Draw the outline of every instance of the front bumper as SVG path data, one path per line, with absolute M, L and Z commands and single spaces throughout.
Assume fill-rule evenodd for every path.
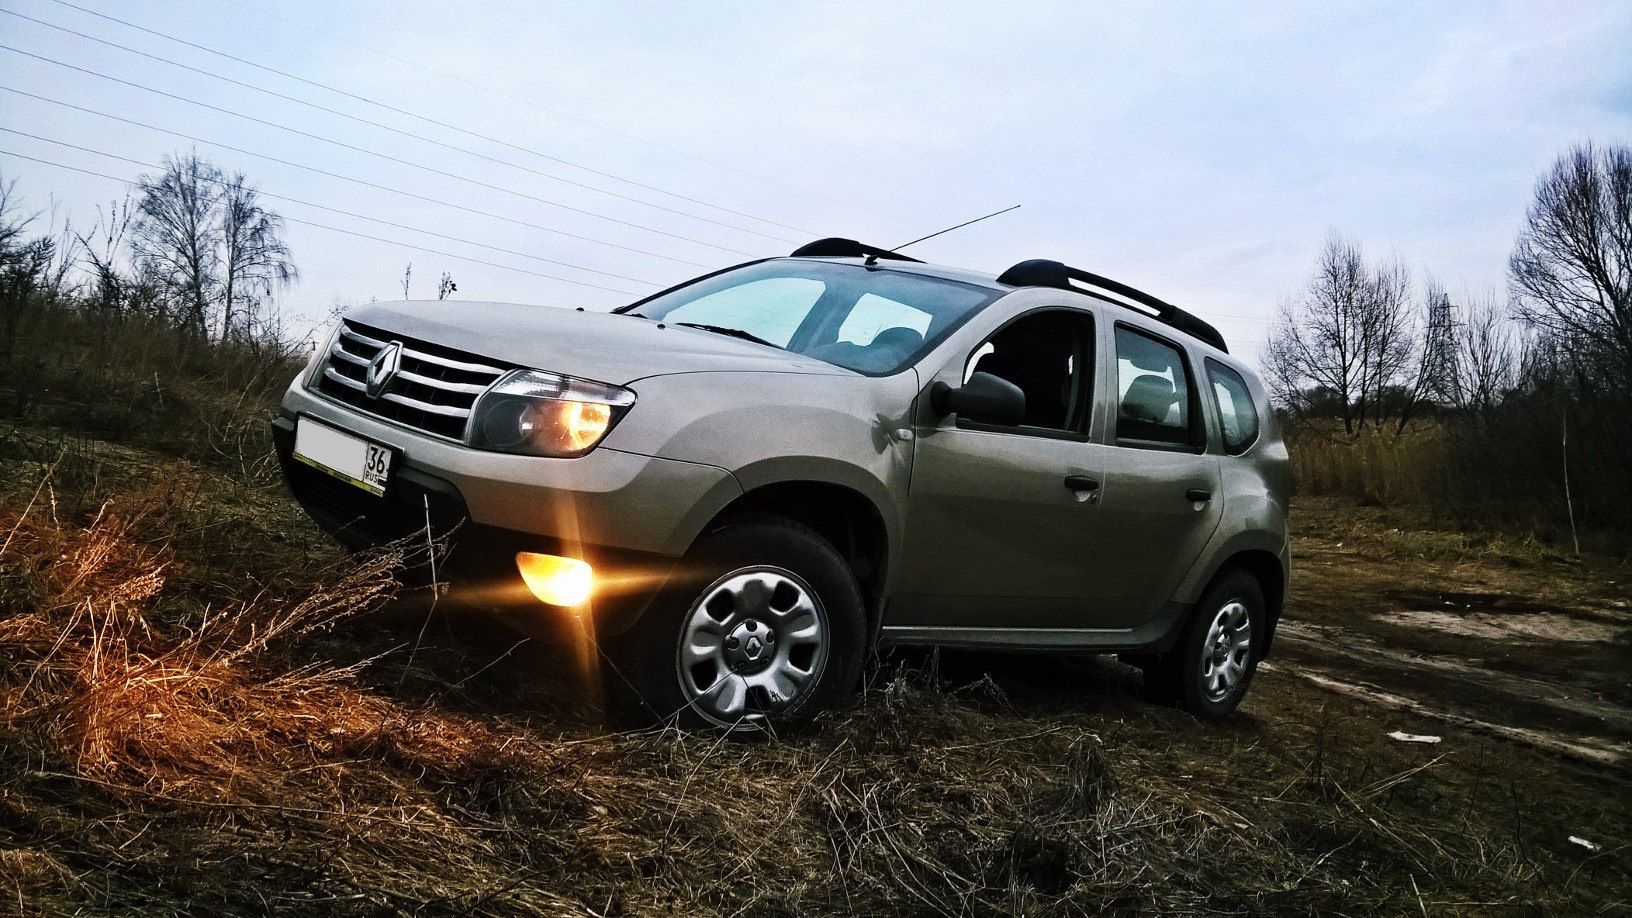
M 297 380 L 284 399 L 282 414 L 271 423 L 274 441 L 286 480 L 298 501 L 318 525 L 353 549 L 371 547 L 418 535 L 447 536 L 452 546 L 446 564 L 459 580 L 491 591 L 496 600 L 530 601 L 513 564 L 516 551 L 532 551 L 581 558 L 596 568 L 598 588 L 593 602 L 596 624 L 605 633 L 618 633 L 631 623 L 707 523 L 743 491 L 725 469 L 598 448 L 580 459 L 549 459 L 478 451 L 372 418 L 308 393 Z M 395 448 L 398 457 L 384 496 L 376 497 L 292 459 L 296 419 L 303 414 Z

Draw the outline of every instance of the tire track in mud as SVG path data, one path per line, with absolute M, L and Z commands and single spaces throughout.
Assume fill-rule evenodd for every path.
M 1563 755 L 1576 760 L 1615 769 L 1632 768 L 1632 709 L 1599 697 L 1588 697 L 1585 689 L 1480 665 L 1472 659 L 1414 653 L 1391 648 L 1371 637 L 1349 629 L 1288 619 L 1277 627 L 1275 662 L 1263 664 L 1270 671 L 1303 679 L 1327 691 Z

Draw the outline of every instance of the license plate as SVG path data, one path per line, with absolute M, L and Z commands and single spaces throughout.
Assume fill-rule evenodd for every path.
M 297 421 L 294 456 L 298 461 L 356 486 L 376 496 L 383 496 L 388 479 L 393 453 L 391 448 L 302 416 Z

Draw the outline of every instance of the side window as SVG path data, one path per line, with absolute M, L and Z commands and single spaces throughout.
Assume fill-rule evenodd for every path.
M 909 329 L 917 334 L 920 342 L 927 332 L 932 318 L 929 314 L 906 304 L 868 293 L 859 298 L 837 332 L 837 340 L 863 346 L 872 345 L 883 331 L 896 328 Z
M 1022 427 L 1086 434 L 1089 408 L 1092 403 L 1092 319 L 1087 313 L 1059 310 L 1030 314 L 1010 323 L 970 354 L 964 370 L 965 381 L 975 372 L 988 373 L 1003 378 L 1021 389 L 1027 400 Z
M 1251 395 L 1242 377 L 1232 369 L 1209 359 L 1206 364 L 1218 410 L 1225 451 L 1232 456 L 1242 453 L 1256 440 L 1259 430 L 1259 417 Z
M 672 324 L 690 323 L 742 329 L 779 347 L 786 347 L 801 323 L 826 290 L 826 284 L 819 280 L 801 277 L 772 277 L 735 286 L 704 296 L 669 311 L 663 320 Z
M 1118 362 L 1118 406 L 1116 436 L 1118 440 L 1187 446 L 1193 443 L 1190 406 L 1191 387 L 1182 352 L 1176 347 L 1125 327 L 1118 327 L 1115 334 Z

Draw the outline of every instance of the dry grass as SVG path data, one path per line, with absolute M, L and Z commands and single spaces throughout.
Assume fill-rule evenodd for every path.
M 1397 507 L 1410 505 L 1427 508 L 1444 502 L 1447 491 L 1445 476 L 1450 473 L 1447 441 L 1441 428 L 1425 423 L 1409 428 L 1402 434 L 1370 427 L 1350 436 L 1337 429 L 1310 427 L 1296 428 L 1288 432 L 1289 450 L 1299 493 L 1315 496 L 1340 496 L 1364 505 Z
M 1568 552 L 1541 540 L 1534 531 L 1504 531 L 1472 528 L 1452 519 L 1437 518 L 1414 507 L 1397 508 L 1356 505 L 1346 499 L 1326 497 L 1299 497 L 1297 537 L 1338 545 L 1363 546 L 1369 556 L 1403 562 L 1484 563 L 1516 568 L 1551 568 L 1572 563 Z
M 2 515 L 5 616 L 0 625 L 0 907 L 28 914 L 720 914 L 1189 914 L 1280 911 L 1376 914 L 1517 902 L 1567 909 L 1574 893 L 1551 885 L 1513 839 L 1422 817 L 1411 789 L 1442 763 L 1434 758 L 1381 774 L 1318 741 L 1296 750 L 1262 739 L 1252 722 L 1217 735 L 1155 708 L 1128 719 L 1035 708 L 985 678 L 954 691 L 930 669 L 883 670 L 865 701 L 810 738 L 743 745 L 668 732 L 613 736 L 575 722 L 467 713 L 370 675 L 369 647 L 360 641 L 347 664 L 322 654 L 395 592 L 390 554 L 308 571 L 305 588 L 257 589 L 233 602 L 202 606 L 177 593 L 170 572 L 199 562 L 152 538 L 163 508 L 93 509 L 78 523 L 58 516 L 48 483 Z M 1117 671 L 1070 666 L 1109 696 L 1118 694 Z M 1211 756 L 1187 747 L 1193 738 L 1219 749 Z
M 744 745 L 673 733 L 607 734 L 580 700 L 581 683 L 559 672 L 570 654 L 505 636 L 483 644 L 482 625 L 396 597 L 392 555 L 345 559 L 303 520 L 270 473 L 263 423 L 287 365 L 249 355 L 168 360 L 161 338 L 80 391 L 47 393 L 0 430 L 0 914 L 703 915 L 1230 913 L 1414 914 L 1477 911 L 1574 914 L 1627 908 L 1629 881 L 1623 853 L 1546 848 L 1520 774 L 1371 739 L 1383 732 L 1290 683 L 1261 686 L 1239 719 L 1219 729 L 1137 701 L 1132 671 L 1103 661 L 1024 657 L 998 678 L 894 663 L 875 672 L 867 695 L 812 736 Z M 55 355 L 63 379 L 117 351 L 84 326 Z M 110 407 L 164 399 L 138 427 L 103 424 Z M 1333 535 L 1372 526 L 1332 511 Z
M 0 440 L 15 436 L 56 438 L 53 433 L 68 432 L 106 448 L 115 445 L 144 448 L 235 473 L 241 479 L 269 482 L 276 471 L 268 452 L 267 411 L 306 355 L 303 350 L 273 341 L 221 344 L 195 340 L 162 321 L 134 318 L 115 321 L 87 314 L 65 305 L 32 312 L 14 350 L 0 361 Z
M 1298 495 L 1391 511 L 1414 527 L 1465 531 L 1477 540 L 1496 533 L 1553 545 L 1571 544 L 1578 537 L 1584 549 L 1623 556 L 1632 548 L 1632 519 L 1618 508 L 1602 509 L 1608 481 L 1617 489 L 1625 478 L 1624 454 L 1607 463 L 1601 456 L 1579 456 L 1579 445 L 1571 448 L 1576 532 L 1572 538 L 1569 507 L 1563 492 L 1562 461 L 1555 431 L 1526 431 L 1518 441 L 1505 438 L 1521 435 L 1514 431 L 1494 433 L 1451 420 L 1424 419 L 1402 432 L 1370 427 L 1349 435 L 1333 423 L 1306 422 L 1285 432 Z

